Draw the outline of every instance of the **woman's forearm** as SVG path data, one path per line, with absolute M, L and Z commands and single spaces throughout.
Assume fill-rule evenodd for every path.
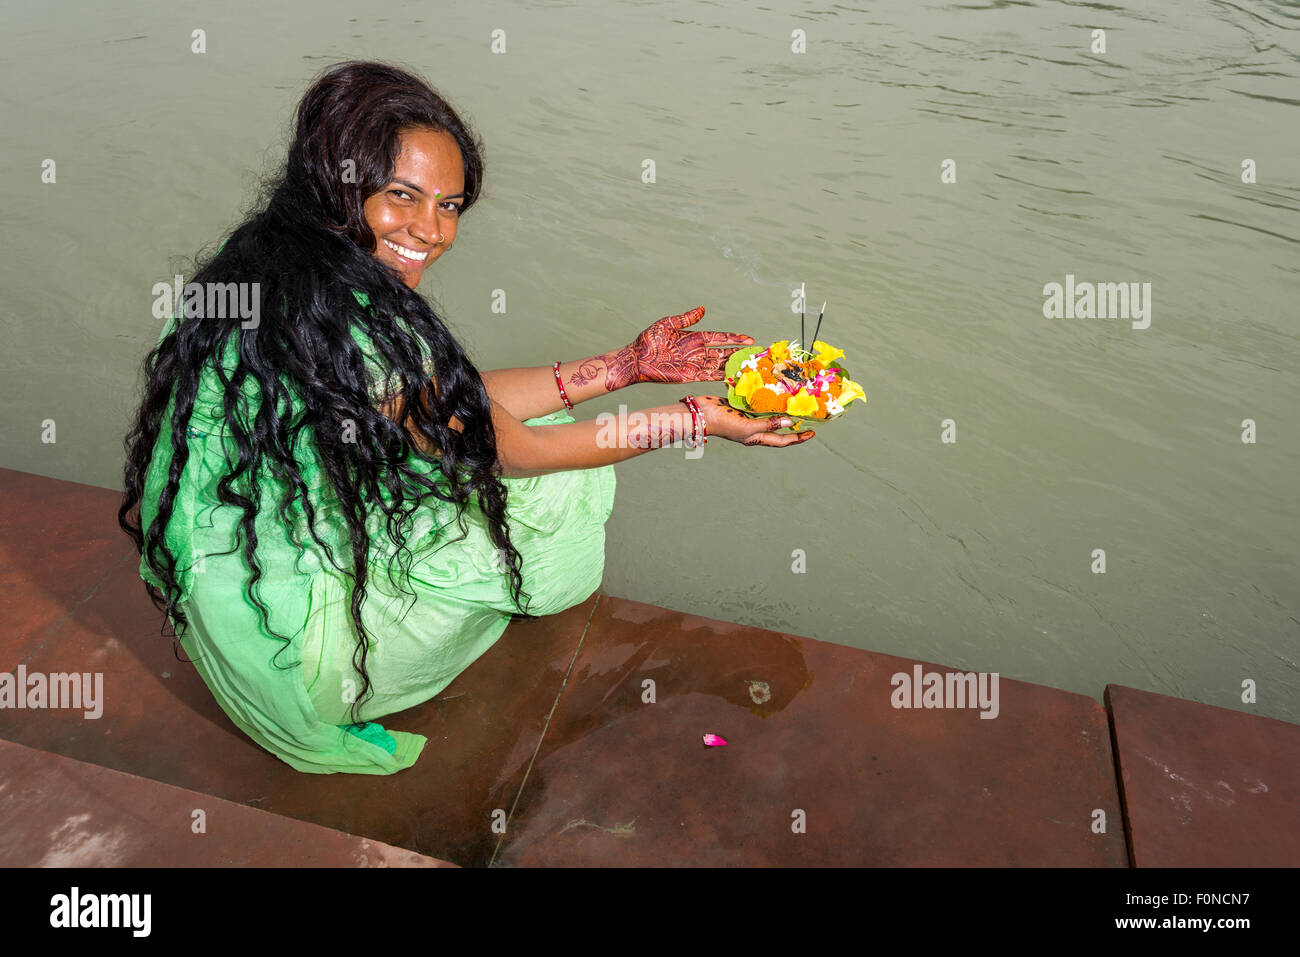
M 686 405 L 663 406 L 617 416 L 606 413 L 595 420 L 561 425 L 527 426 L 494 401 L 493 420 L 502 472 L 505 477 L 532 477 L 560 471 L 595 468 L 623 461 L 692 436 L 692 416 Z
M 564 407 L 552 365 L 487 371 L 481 374 L 490 397 L 520 421 L 552 413 Z M 630 345 L 600 355 L 561 363 L 559 371 L 570 403 L 576 405 L 585 400 L 617 390 L 633 383 L 635 379 L 636 365 Z

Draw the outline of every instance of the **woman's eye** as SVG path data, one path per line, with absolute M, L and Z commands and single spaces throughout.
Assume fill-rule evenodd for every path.
M 456 212 L 458 214 L 460 209 L 460 205 L 454 202 L 449 201 L 443 204 L 443 206 L 450 211 Z
M 391 195 L 395 195 L 403 199 L 410 200 L 411 198 L 410 194 L 402 190 L 396 189 L 389 191 Z

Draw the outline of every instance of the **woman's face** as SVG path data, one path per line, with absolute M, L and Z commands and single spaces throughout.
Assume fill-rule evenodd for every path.
M 458 145 L 450 133 L 416 128 L 400 134 L 401 147 L 392 180 L 362 204 L 365 218 L 376 238 L 376 258 L 397 270 L 405 285 L 415 289 L 427 267 L 450 247 L 455 239 L 460 206 L 464 203 L 464 166 Z

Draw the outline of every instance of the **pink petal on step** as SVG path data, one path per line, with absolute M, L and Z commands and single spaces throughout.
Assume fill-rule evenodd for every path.
M 727 741 L 716 734 L 709 733 L 702 736 L 705 745 L 710 747 L 721 746 L 727 746 Z

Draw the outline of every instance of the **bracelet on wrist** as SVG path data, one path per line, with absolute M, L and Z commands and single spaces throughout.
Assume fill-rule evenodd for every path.
M 567 394 L 564 388 L 559 370 L 560 362 L 556 361 L 553 367 L 553 371 L 562 400 L 566 409 L 571 411 L 574 407 L 572 403 L 568 400 Z
M 690 439 L 684 443 L 690 448 L 700 448 L 707 443 L 707 433 L 704 415 L 695 397 L 689 394 L 679 400 L 687 405 L 692 417 L 692 433 Z

